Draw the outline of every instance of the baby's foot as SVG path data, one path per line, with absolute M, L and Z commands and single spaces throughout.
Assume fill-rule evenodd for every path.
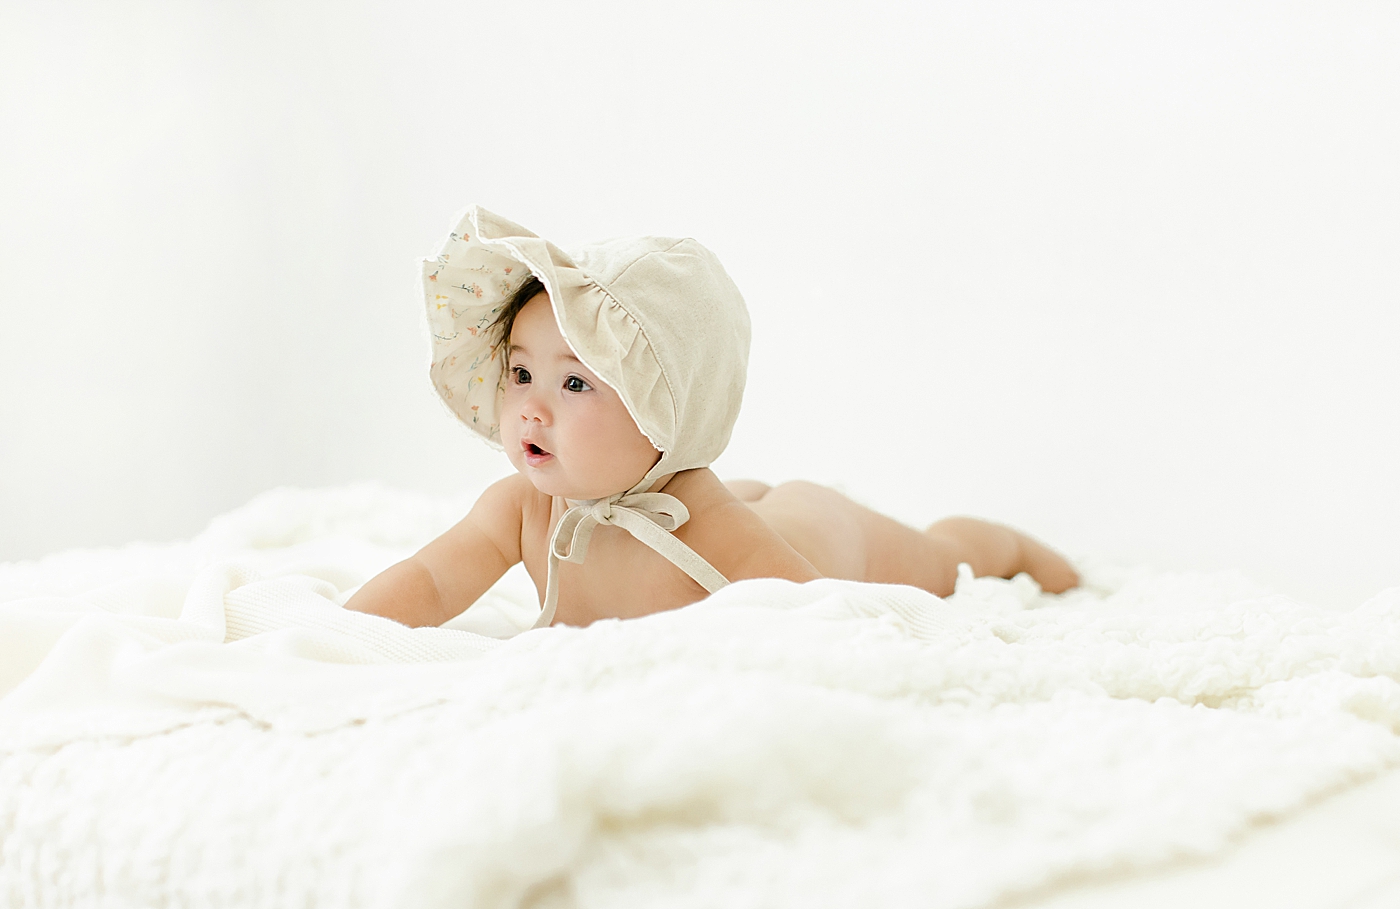
M 1024 534 L 1019 534 L 1022 570 L 1031 575 L 1046 593 L 1061 593 L 1079 585 L 1080 579 L 1077 573 L 1065 558 L 1035 539 Z

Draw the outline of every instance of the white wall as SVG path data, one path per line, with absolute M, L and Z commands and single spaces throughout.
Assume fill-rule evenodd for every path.
M 1351 603 L 1400 580 L 1400 316 L 1400 8 L 1388 3 L 469 3 L 10 3 L 0 10 L 0 556 L 27 559 L 59 548 L 189 536 L 215 515 L 276 484 L 327 485 L 365 479 L 449 491 L 508 466 L 452 424 L 430 395 L 414 274 L 455 211 L 474 200 L 563 243 L 627 233 L 692 234 L 717 250 L 747 295 L 756 327 L 749 396 L 721 474 L 827 480 L 911 522 L 966 511 L 1014 522 L 1073 552 L 1099 552 L 1168 567 L 1235 567 L 1297 596 Z

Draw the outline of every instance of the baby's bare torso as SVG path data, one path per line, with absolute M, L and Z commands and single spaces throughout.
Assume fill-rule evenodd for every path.
M 584 563 L 561 562 L 558 567 L 559 589 L 555 623 L 584 626 L 604 617 L 629 618 L 672 609 L 698 601 L 708 595 L 704 588 L 664 557 L 617 526 L 599 525 L 593 530 Z M 726 561 L 725 554 L 706 542 L 719 536 L 716 522 L 725 520 L 727 492 L 708 470 L 708 477 L 693 476 L 699 471 L 690 471 L 673 478 L 663 491 L 680 499 L 690 512 L 690 519 L 674 535 L 692 548 L 709 550 L 711 564 Z M 564 499 L 536 493 L 528 497 L 522 513 L 521 556 L 542 601 L 547 581 L 549 539 L 568 506 Z
M 823 501 L 800 497 L 803 506 L 795 508 L 771 499 L 741 501 L 708 467 L 680 472 L 658 490 L 679 499 L 691 516 L 674 534 L 730 582 L 756 577 L 777 577 L 806 582 L 822 576 L 861 579 L 856 572 L 825 560 L 825 549 L 865 550 L 846 521 Z M 553 621 L 562 625 L 585 625 L 606 618 L 629 618 L 678 608 L 706 598 L 706 590 L 679 567 L 620 527 L 599 524 L 589 542 L 587 560 L 559 563 L 559 596 Z M 549 540 L 569 504 L 528 487 L 521 509 L 521 556 L 543 603 L 549 570 Z

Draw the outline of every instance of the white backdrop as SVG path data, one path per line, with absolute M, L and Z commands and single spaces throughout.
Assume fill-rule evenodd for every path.
M 746 294 L 756 326 L 748 397 L 721 475 L 826 480 L 912 523 L 965 511 L 1017 524 L 1062 548 L 1181 568 L 1237 568 L 1292 595 L 1348 605 L 1400 580 L 1400 174 L 1400 7 L 1385 3 L 527 3 L 8 3 L 0 19 L 0 559 L 32 558 L 61 548 L 180 538 L 267 487 L 369 481 L 454 492 L 507 471 L 506 461 L 454 426 L 430 394 L 414 259 L 430 252 L 457 209 L 476 201 L 564 244 L 628 233 L 691 234 L 716 250 Z

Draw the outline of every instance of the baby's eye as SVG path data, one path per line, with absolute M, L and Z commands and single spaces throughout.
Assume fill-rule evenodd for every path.
M 531 380 L 531 376 L 527 369 L 517 366 L 510 369 L 516 384 L 528 384 Z
M 579 377 L 570 375 L 564 382 L 564 386 L 568 391 L 576 393 L 591 390 L 591 386 Z

